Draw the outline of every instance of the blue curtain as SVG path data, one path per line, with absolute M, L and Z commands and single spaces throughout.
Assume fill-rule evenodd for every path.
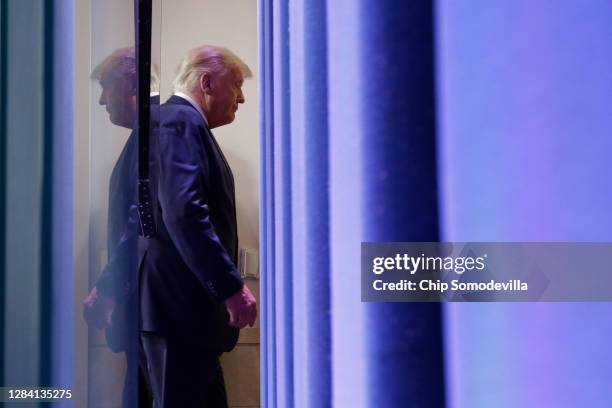
M 439 306 L 434 304 L 366 304 L 360 302 L 360 243 L 364 241 L 605 241 L 610 239 L 612 190 L 609 182 L 612 121 L 609 114 L 612 94 L 611 3 L 603 0 L 515 1 L 430 2 L 422 1 L 312 0 L 260 0 L 262 180 L 261 235 L 262 257 L 263 407 L 426 407 L 604 406 L 610 398 L 609 383 L 612 367 L 605 343 L 612 331 L 606 304 L 463 304 Z
M 363 304 L 360 300 L 360 246 L 362 241 L 438 241 L 438 220 L 435 129 L 433 11 L 430 2 L 358 1 L 264 1 L 260 1 L 262 96 L 262 262 L 262 326 L 266 328 L 262 349 L 263 407 L 341 407 L 442 406 L 444 402 L 441 314 L 438 304 Z
M 0 19 L 1 52 L 0 101 L 1 158 L 0 185 L 1 272 L 0 299 L 3 305 L 1 322 L 2 386 L 70 386 L 72 382 L 72 338 L 73 332 L 72 289 L 72 92 L 73 2 L 68 0 L 7 0 L 1 2 Z

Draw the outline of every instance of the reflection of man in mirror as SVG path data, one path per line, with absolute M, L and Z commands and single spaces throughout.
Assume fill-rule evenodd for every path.
M 255 298 L 239 276 L 236 267 L 238 244 L 234 182 L 231 170 L 210 129 L 232 123 L 239 105 L 246 102 L 241 88 L 245 77 L 252 75 L 245 63 L 228 50 L 220 47 L 204 46 L 190 51 L 180 65 L 178 74 L 174 82 L 175 94 L 160 108 L 158 198 L 160 208 L 157 235 L 150 241 L 141 276 L 142 345 L 147 364 L 149 379 L 156 407 L 170 408 L 209 407 L 228 407 L 219 357 L 221 353 L 232 349 L 237 341 L 239 328 L 254 324 L 257 312 Z
M 109 186 L 108 219 L 107 238 L 108 262 L 90 293 L 84 301 L 84 316 L 90 325 L 99 329 L 106 328 L 107 343 L 114 352 L 126 352 L 128 368 L 126 374 L 123 395 L 123 407 L 135 407 L 140 394 L 140 406 L 148 406 L 143 377 L 138 372 L 138 297 L 137 288 L 138 268 L 144 253 L 139 237 L 139 229 L 137 213 L 138 141 L 137 131 L 132 131 L 112 171 Z M 137 117 L 136 92 L 137 75 L 134 47 L 117 49 L 93 70 L 92 78 L 99 81 L 102 91 L 99 102 L 108 112 L 110 121 L 115 125 L 130 129 L 135 129 Z M 151 75 L 152 104 L 159 104 L 159 77 L 154 66 Z M 142 391 L 138 394 L 138 379 Z

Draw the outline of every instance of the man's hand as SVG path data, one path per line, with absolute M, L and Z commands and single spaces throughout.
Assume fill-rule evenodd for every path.
M 257 317 L 257 306 L 255 297 L 245 284 L 241 290 L 226 300 L 225 304 L 230 316 L 230 324 L 243 329 L 247 324 L 252 327 Z
M 83 311 L 83 316 L 88 324 L 98 329 L 102 329 L 108 327 L 111 322 L 111 318 L 114 307 L 114 302 L 110 299 L 105 297 L 98 293 L 96 288 L 94 287 L 89 294 L 83 301 L 84 310 Z

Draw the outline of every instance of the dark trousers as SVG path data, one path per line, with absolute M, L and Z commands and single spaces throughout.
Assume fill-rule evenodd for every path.
M 157 333 L 147 332 L 141 332 L 140 336 L 141 348 L 141 365 L 146 373 L 146 377 L 152 393 L 154 408 L 228 408 L 227 399 L 221 366 L 217 354 L 192 345 L 188 345 L 181 341 L 167 338 Z
M 143 369 L 137 343 L 135 347 L 129 347 L 126 353 L 127 366 L 122 397 L 122 408 L 152 408 L 152 396 L 146 378 L 146 374 Z

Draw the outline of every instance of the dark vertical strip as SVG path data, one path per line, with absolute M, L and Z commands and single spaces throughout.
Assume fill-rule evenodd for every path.
M 364 212 L 367 216 L 365 234 L 368 241 L 439 241 L 436 151 L 433 16 L 432 2 L 425 0 L 398 2 L 394 0 L 363 1 L 361 13 L 363 53 L 361 65 L 364 70 L 363 97 L 366 102 L 362 114 L 364 130 L 363 148 Z M 438 303 L 382 303 L 370 305 L 367 324 L 371 333 L 377 334 L 369 338 L 367 363 L 370 367 L 369 392 L 369 403 L 379 407 L 394 407 L 401 403 L 404 407 L 444 407 L 445 402 L 441 309 Z
M 7 70 L 8 52 L 7 48 L 8 42 L 7 38 L 8 32 L 7 24 L 8 22 L 7 15 L 8 11 L 7 0 L 0 0 L 0 384 L 5 384 L 4 378 L 5 356 L 5 335 L 4 331 L 5 325 L 5 309 L 6 255 L 5 257 L 6 243 L 6 172 L 7 114 Z
M 45 0 L 44 7 L 44 29 L 43 48 L 44 58 L 43 81 L 44 85 L 43 94 L 43 148 L 41 214 L 41 239 L 40 244 L 41 258 L 40 272 L 41 276 L 40 295 L 40 386 L 46 386 L 51 385 L 53 339 L 51 330 L 53 326 L 52 299 L 53 289 L 52 285 L 53 261 L 53 164 L 54 120 L 53 116 L 54 96 L 53 88 L 54 76 L 54 0 Z
M 155 233 L 155 223 L 151 206 L 151 187 L 149 179 L 149 158 L 151 106 L 151 66 L 152 0 L 136 0 L 134 13 L 137 74 L 137 106 L 138 118 L 136 131 L 138 135 L 138 207 L 141 231 L 145 238 L 152 238 Z M 126 378 L 131 378 L 131 384 L 139 384 L 138 375 L 138 354 L 134 352 L 126 352 L 127 364 Z M 139 344 L 140 328 L 138 324 L 130 324 L 127 328 L 129 345 L 128 350 L 139 350 Z M 131 317 L 127 321 L 139 323 L 140 309 L 139 297 L 128 312 Z M 135 402 L 140 400 L 141 391 L 138 385 L 132 391 Z M 135 292 L 140 293 L 138 287 Z
M 137 129 L 139 138 L 138 163 L 138 174 L 139 180 L 144 180 L 149 178 L 149 142 L 150 120 L 150 96 L 151 88 L 150 84 L 151 62 L 151 41 L 152 7 L 151 0 L 137 0 L 135 7 L 135 36 L 137 71 L 137 98 L 138 118 Z
M 135 35 L 137 70 L 137 101 L 138 121 L 137 125 L 138 141 L 138 209 L 142 235 L 146 238 L 154 237 L 156 230 L 151 196 L 152 188 L 149 178 L 150 115 L 151 71 L 151 44 L 152 22 L 152 0 L 137 0 L 135 14 Z

